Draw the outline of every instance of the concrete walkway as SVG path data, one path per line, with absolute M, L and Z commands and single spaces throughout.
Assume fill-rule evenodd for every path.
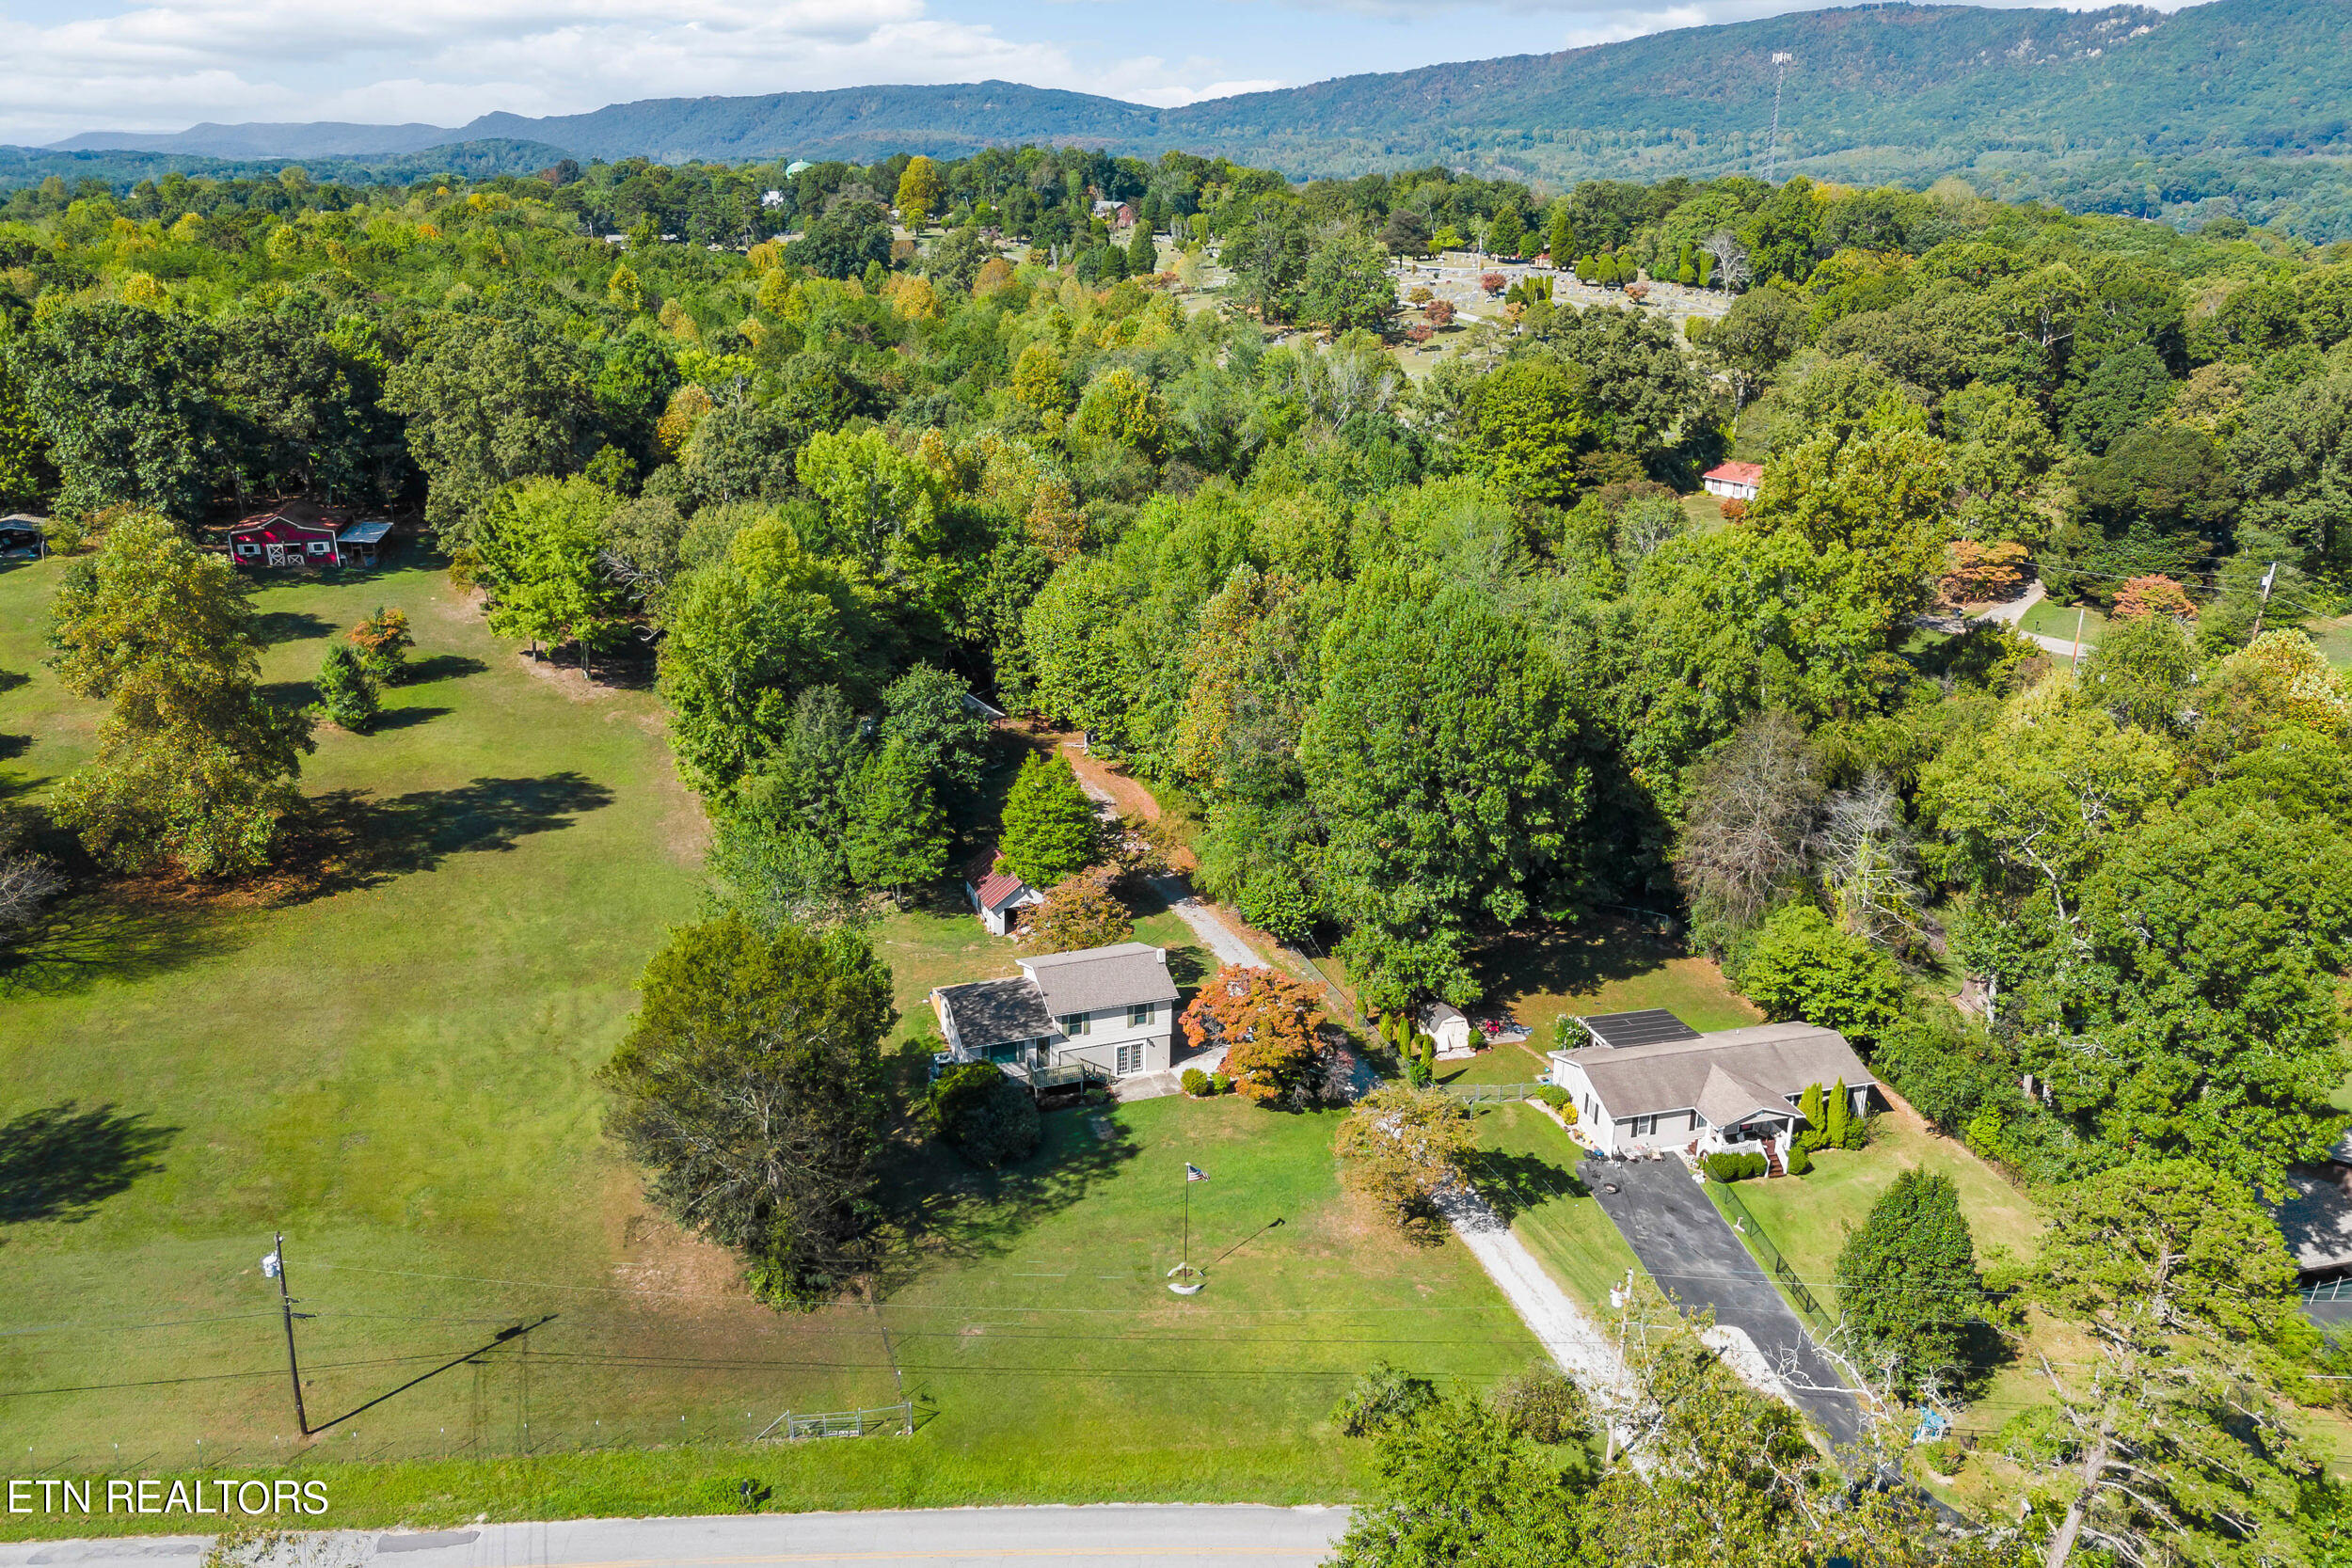
M 267 1560 L 354 1568 L 376 1562 L 405 1568 L 731 1568 L 788 1564 L 810 1568 L 900 1561 L 951 1568 L 1052 1562 L 1058 1568 L 1306 1568 L 1324 1560 L 1348 1525 L 1348 1509 L 1205 1505 L 1108 1505 L 796 1513 L 492 1525 L 433 1532 L 331 1532 Z M 0 1568 L 156 1568 L 159 1560 L 194 1566 L 211 1544 L 211 1536 L 181 1535 L 0 1544 Z

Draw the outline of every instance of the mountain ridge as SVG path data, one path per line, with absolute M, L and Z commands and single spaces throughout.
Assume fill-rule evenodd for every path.
M 1584 48 L 1349 76 L 1162 109 L 1094 95 L 998 81 L 930 87 L 881 86 L 739 97 L 646 99 L 576 115 L 532 118 L 495 110 L 462 126 L 206 125 L 169 135 L 84 133 L 56 150 L 173 151 L 199 156 L 395 156 L 500 139 L 555 147 L 577 158 L 743 161 L 794 156 L 869 161 L 900 150 L 956 156 L 991 145 L 1073 142 L 1146 157 L 1175 149 L 1275 166 L 1295 178 L 1349 175 L 1434 163 L 1525 178 L 1705 176 L 1764 166 L 1775 51 L 1795 54 L 1784 98 L 1778 167 L 1833 178 L 1926 181 L 1996 157 L 2078 158 L 2352 152 L 2336 81 L 2352 0 L 2215 0 L 2170 14 L 2126 4 L 2086 12 L 1900 3 L 1841 8 L 1671 31 Z M 374 130 L 386 146 L 358 146 Z

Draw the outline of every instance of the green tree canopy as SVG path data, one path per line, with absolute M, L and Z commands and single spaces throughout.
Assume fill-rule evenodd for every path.
M 855 934 L 841 930 L 820 937 L 787 924 L 768 934 L 732 913 L 680 929 L 649 965 L 641 986 L 642 1007 L 624 1044 L 599 1074 L 616 1099 L 607 1128 L 646 1172 L 648 1197 L 679 1223 L 741 1255 L 756 1293 L 778 1305 L 818 1301 L 842 1286 L 865 1263 L 857 1243 L 876 1216 L 871 1196 L 885 1113 L 880 1041 L 895 1018 L 888 973 Z
M 1915 1167 L 1902 1171 L 1877 1199 L 1861 1227 L 1851 1232 L 1837 1260 L 1835 1280 L 1843 1331 L 1850 1336 L 1852 1354 L 1905 1393 L 1929 1388 L 1948 1394 L 1966 1378 L 1965 1353 L 1985 1299 L 1970 1228 L 1960 1208 L 1958 1192 L 1948 1176 Z
M 1015 779 L 1004 808 L 999 850 L 1014 873 L 1032 887 L 1048 888 L 1097 863 L 1104 850 L 1104 829 L 1094 803 L 1081 788 L 1067 760 L 1057 753 L 1049 758 L 1032 752 Z

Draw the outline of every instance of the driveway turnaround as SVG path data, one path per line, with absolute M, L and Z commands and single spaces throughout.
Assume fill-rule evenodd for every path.
M 303 1560 L 350 1568 L 370 1562 L 401 1568 L 827 1568 L 854 1564 L 918 1564 L 925 1568 L 989 1568 L 1050 1563 L 1058 1568 L 1307 1568 L 1323 1560 L 1347 1526 L 1348 1509 L 1199 1505 L 1111 1505 L 803 1513 L 492 1525 L 434 1532 L 340 1532 Z M 211 1538 L 184 1536 L 0 1544 L 0 1568 L 195 1568 Z
M 1717 1323 L 1743 1330 L 1800 1405 L 1839 1446 L 1854 1442 L 1864 1433 L 1863 1417 L 1856 1399 L 1762 1270 L 1679 1160 L 1581 1163 L 1579 1173 L 1655 1281 L 1687 1307 L 1712 1307 Z

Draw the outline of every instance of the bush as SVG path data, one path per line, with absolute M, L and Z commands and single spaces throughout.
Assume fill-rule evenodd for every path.
M 1041 1119 L 1032 1097 L 996 1066 L 984 1063 L 966 1063 L 943 1073 L 930 1086 L 925 1110 L 927 1123 L 943 1139 L 977 1165 L 993 1166 L 1024 1159 L 1037 1148 L 1041 1133 Z
M 1812 1170 L 1814 1162 L 1801 1138 L 1791 1148 L 1786 1163 L 1786 1169 L 1790 1176 L 1804 1176 Z
M 1233 1092 L 1233 1081 L 1229 1075 L 1219 1071 L 1211 1076 L 1211 1093 L 1216 1097 Z
M 1577 1385 L 1550 1362 L 1539 1361 L 1498 1383 L 1489 1399 L 1498 1419 L 1511 1434 L 1550 1446 L 1581 1440 L 1591 1432 L 1591 1409 Z
M 1764 1155 L 1718 1152 L 1706 1157 L 1703 1164 L 1707 1176 L 1724 1184 L 1763 1176 L 1769 1172 L 1769 1163 Z
M 1375 1362 L 1332 1409 L 1331 1419 L 1343 1434 L 1353 1436 L 1375 1435 L 1406 1422 L 1438 1402 L 1437 1391 L 1429 1380 L 1404 1372 L 1384 1359 Z
M 1537 1088 L 1532 1097 L 1555 1111 L 1570 1111 L 1570 1096 L 1565 1089 L 1554 1085 L 1545 1084 Z
M 387 685 L 397 684 L 405 674 L 405 652 L 415 644 L 405 613 L 402 610 L 379 607 L 374 613 L 355 626 L 345 636 L 354 647 L 363 669 L 379 683 Z
M 1184 1093 L 1190 1097 L 1200 1098 L 1213 1092 L 1211 1078 L 1198 1068 L 1186 1068 L 1180 1076 L 1180 1085 Z

